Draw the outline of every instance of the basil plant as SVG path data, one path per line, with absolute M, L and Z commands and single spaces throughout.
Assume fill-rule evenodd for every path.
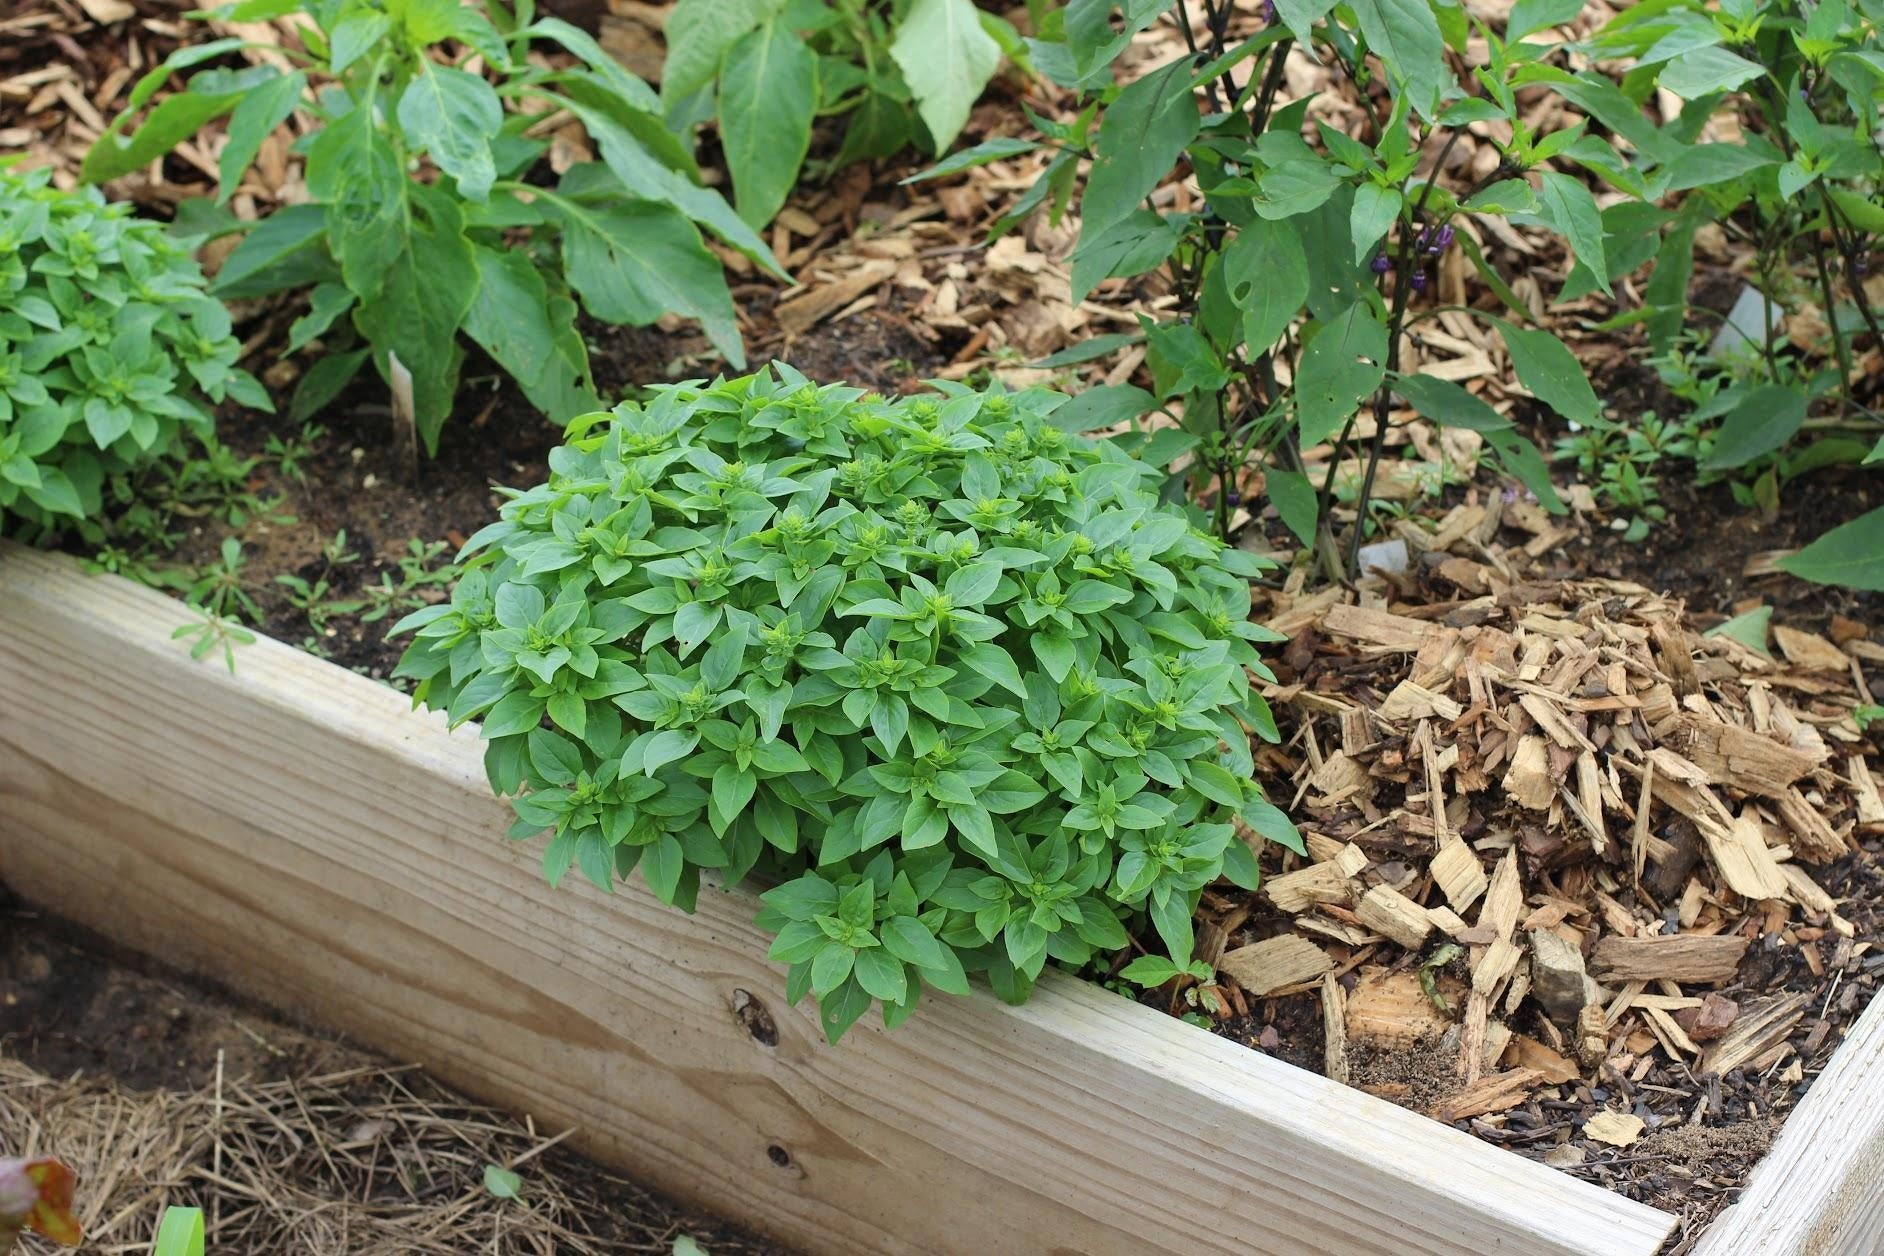
M 205 293 L 205 279 L 185 244 L 168 235 L 161 224 L 133 219 L 126 205 L 110 205 L 95 189 L 62 190 L 52 185 L 49 169 L 16 172 L 0 167 L 0 523 L 11 517 L 36 531 L 57 528 L 95 529 L 114 482 L 165 459 L 183 459 L 188 444 L 213 433 L 212 406 L 228 398 L 262 410 L 271 408 L 264 388 L 236 364 L 240 351 L 226 307 Z
M 398 670 L 455 723 L 481 717 L 491 786 L 514 799 L 516 838 L 548 833 L 543 865 L 552 883 L 574 868 L 603 889 L 636 871 L 659 899 L 691 909 L 703 869 L 730 885 L 753 873 L 770 883 L 761 915 L 794 1002 L 811 993 L 833 1042 L 877 1000 L 889 1025 L 908 1017 L 924 988 L 959 994 L 981 972 L 1004 999 L 1022 1001 L 1049 959 L 1076 968 L 1125 947 L 1145 927 L 1179 970 L 1192 964 L 1192 914 L 1201 890 L 1221 877 L 1251 887 L 1258 866 L 1235 821 L 1299 849 L 1300 838 L 1253 781 L 1250 735 L 1277 735 L 1251 675 L 1268 678 L 1255 646 L 1274 635 L 1249 621 L 1249 579 L 1260 567 L 1157 499 L 1157 470 L 1056 424 L 1067 398 L 1040 390 L 1008 395 L 943 384 L 939 395 L 891 401 L 844 386 L 817 387 L 784 366 L 742 379 L 656 388 L 650 400 L 576 419 L 544 485 L 515 494 L 465 548 L 470 567 L 450 599 L 399 624 L 416 635 Z

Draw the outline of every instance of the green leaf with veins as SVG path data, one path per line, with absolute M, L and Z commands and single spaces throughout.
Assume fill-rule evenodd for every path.
M 717 349 L 737 365 L 745 360 L 731 299 L 718 260 L 706 249 L 692 223 L 675 208 L 658 202 L 630 200 L 610 205 L 558 196 L 543 201 L 562 223 L 565 271 L 588 312 L 604 321 L 645 327 L 669 311 L 698 319 Z
M 1300 442 L 1304 450 L 1335 435 L 1357 408 L 1360 399 L 1375 391 L 1384 376 L 1387 341 L 1386 329 L 1368 301 L 1360 301 L 1320 328 L 1303 353 L 1296 389 Z
M 739 214 L 751 227 L 761 227 L 772 219 L 795 184 L 810 142 L 811 127 L 818 103 L 818 58 L 783 20 L 774 16 L 740 38 L 726 51 L 719 118 L 723 149 L 734 186 Z
M 1094 237 L 1126 218 L 1163 179 L 1179 155 L 1197 134 L 1200 116 L 1184 62 L 1178 60 L 1128 85 L 1108 109 L 1097 139 L 1095 160 L 1081 204 L 1081 238 Z
M 901 21 L 889 50 L 915 98 L 919 114 L 938 151 L 951 145 L 967 120 L 970 109 L 1000 62 L 1000 47 L 983 29 L 980 12 L 972 0 L 912 0 Z
M 396 115 L 408 141 L 425 150 L 440 169 L 456 180 L 458 191 L 469 200 L 481 202 L 487 198 L 497 174 L 491 144 L 504 119 L 498 95 L 482 77 L 463 70 L 421 61 L 421 68 L 400 96 Z

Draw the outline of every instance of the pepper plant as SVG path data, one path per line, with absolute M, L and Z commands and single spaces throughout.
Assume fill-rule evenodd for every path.
M 1299 849 L 1300 838 L 1253 781 L 1250 735 L 1275 738 L 1273 719 L 1249 678 L 1268 676 L 1255 645 L 1274 636 L 1249 620 L 1249 579 L 1260 567 L 1157 500 L 1157 469 L 1060 427 L 1067 398 L 1041 391 L 981 394 L 962 386 L 895 402 L 840 386 L 817 387 L 784 366 L 744 379 L 658 388 L 650 400 L 575 420 L 543 486 L 516 494 L 466 546 L 469 568 L 448 602 L 410 614 L 396 629 L 416 634 L 398 670 L 455 723 L 481 717 L 491 786 L 514 799 L 517 838 L 548 832 L 544 868 L 553 882 L 574 868 L 605 890 L 635 870 L 661 900 L 691 909 L 703 869 L 732 884 L 755 872 L 772 883 L 761 912 L 793 1001 L 812 993 L 832 1041 L 878 1000 L 890 1025 L 909 1015 L 924 988 L 963 994 L 966 973 L 984 973 L 1004 998 L 1022 1000 L 1049 959 L 1075 967 L 1124 948 L 1142 923 L 1178 971 L 1193 963 L 1192 913 L 1201 890 L 1220 877 L 1253 886 L 1257 863 L 1234 823 Z
M 95 189 L 65 191 L 50 185 L 50 170 L 14 171 L 0 165 L 0 523 L 10 516 L 34 531 L 63 527 L 95 532 L 114 480 L 167 461 L 182 463 L 188 439 L 206 440 L 214 430 L 210 406 L 228 397 L 265 410 L 271 403 L 256 380 L 235 365 L 239 352 L 226 307 L 205 293 L 205 280 L 186 246 L 165 233 L 161 224 L 133 219 L 124 205 L 108 205 Z
M 1884 462 L 1884 422 L 1875 388 L 1865 396 L 1854 347 L 1861 340 L 1884 346 L 1879 307 L 1865 286 L 1873 254 L 1884 232 L 1884 45 L 1884 5 L 1875 0 L 1824 3 L 1673 0 L 1624 10 L 1590 40 L 1588 53 L 1629 66 L 1619 85 L 1594 72 L 1537 71 L 1634 149 L 1631 162 L 1651 197 L 1681 195 L 1680 207 L 1643 224 L 1660 235 L 1642 314 L 1655 350 L 1671 355 L 1694 312 L 1687 301 L 1696 231 L 1710 222 L 1750 249 L 1763 310 L 1751 326 L 1752 369 L 1719 368 L 1714 393 L 1697 409 L 1694 420 L 1714 426 L 1700 469 L 1745 480 L 1749 499 L 1771 508 L 1786 480 L 1831 463 Z M 1790 568 L 1803 577 L 1884 589 L 1884 512 L 1879 510 L 1830 545 L 1799 555 Z M 1803 364 L 1780 335 L 1782 307 L 1794 311 L 1807 302 L 1818 305 L 1827 328 L 1820 365 Z M 1659 88 L 1684 101 L 1679 117 L 1660 129 L 1646 122 L 1640 105 Z
M 302 14 L 301 46 L 271 49 L 294 64 L 201 69 L 151 110 L 143 108 L 172 75 L 237 52 L 245 43 L 233 37 L 182 48 L 137 82 L 127 107 L 88 153 L 82 173 L 94 182 L 116 178 L 159 158 L 214 118 L 229 117 L 220 159 L 219 199 L 227 201 L 266 139 L 299 111 L 318 125 L 293 146 L 304 158 L 308 203 L 286 205 L 250 228 L 218 273 L 214 291 L 231 298 L 306 290 L 309 310 L 290 330 L 291 350 L 324 338 L 327 352 L 304 377 L 294 402 L 297 414 L 311 413 L 333 396 L 370 360 L 399 397 L 409 393 L 416 432 L 431 451 L 451 410 L 467 338 L 510 373 L 533 404 L 561 421 L 598 405 L 577 308 L 604 322 L 646 325 L 668 312 L 696 318 L 728 361 L 743 362 L 741 338 L 721 263 L 703 242 L 702 229 L 772 272 L 782 274 L 764 243 L 717 192 L 702 185 L 695 159 L 663 119 L 660 98 L 580 30 L 555 18 L 535 19 L 532 0 L 484 13 L 453 0 L 242 0 L 201 15 L 238 23 Z M 558 109 L 582 123 L 601 158 L 546 178 L 546 142 L 531 130 Z M 567 51 L 576 63 L 552 70 L 530 56 L 539 46 Z
M 1070 123 L 1039 119 L 1040 143 L 1003 138 L 953 156 L 926 174 L 935 177 L 1044 145 L 1056 152 L 1037 182 L 995 229 L 1004 231 L 1043 205 L 1057 216 L 1077 199 L 1081 228 L 1071 267 L 1075 301 L 1103 281 L 1169 267 L 1178 299 L 1171 315 L 1128 337 L 1103 337 L 1058 356 L 1062 364 L 1142 340 L 1154 386 L 1115 385 L 1080 397 L 1081 418 L 1096 429 L 1164 410 L 1180 423 L 1129 438 L 1149 458 L 1186 458 L 1193 490 L 1213 495 L 1219 528 L 1226 528 L 1244 467 L 1260 462 L 1268 494 L 1289 529 L 1319 550 L 1331 574 L 1353 569 L 1395 396 L 1434 422 L 1478 430 L 1505 467 L 1552 509 L 1562 509 L 1537 449 L 1505 418 L 1451 381 L 1401 369 L 1400 340 L 1438 312 L 1430 279 L 1437 257 L 1460 247 L 1503 307 L 1468 310 L 1500 334 L 1520 382 L 1558 415 L 1588 427 L 1607 423 L 1582 369 L 1559 339 L 1538 327 L 1463 223 L 1490 215 L 1559 232 L 1575 256 L 1564 286 L 1571 295 L 1602 289 L 1644 258 L 1610 243 L 1628 214 L 1599 211 L 1587 175 L 1635 191 L 1642 183 L 1613 148 L 1578 125 L 1537 135 L 1524 122 L 1516 94 L 1556 48 L 1542 34 L 1581 9 L 1565 0 L 1522 0 L 1499 33 L 1445 0 L 1275 0 L 1269 20 L 1243 38 L 1232 38 L 1231 0 L 1076 0 L 1055 11 L 1029 46 L 1033 66 L 1086 102 Z M 1283 60 L 1296 48 L 1338 64 L 1367 115 L 1358 136 L 1308 118 L 1312 98 L 1282 104 Z M 1176 21 L 1195 49 L 1123 85 L 1114 82 L 1113 63 L 1135 35 L 1162 20 Z M 1330 514 L 1338 468 L 1353 458 L 1363 462 L 1356 523 L 1338 557 Z M 1451 185 L 1449 158 L 1467 140 L 1499 150 L 1492 172 L 1468 186 Z M 1157 208 L 1151 194 L 1180 171 L 1196 179 L 1203 203 L 1189 213 Z M 1472 33 L 1485 45 L 1485 64 L 1465 70 L 1464 45 Z M 1318 483 L 1308 474 L 1306 452 L 1324 444 L 1330 451 Z
M 663 26 L 668 48 L 660 89 L 670 120 L 683 132 L 696 122 L 715 118 L 739 212 L 755 228 L 769 222 L 799 179 L 809 150 L 815 118 L 845 117 L 842 142 L 829 163 L 833 168 L 894 153 L 913 144 L 932 154 L 952 144 L 1006 50 L 1020 50 L 1019 38 L 1007 22 L 969 0 L 678 0 Z

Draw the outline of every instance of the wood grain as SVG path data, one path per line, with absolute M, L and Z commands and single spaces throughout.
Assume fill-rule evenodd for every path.
M 541 883 L 535 845 L 504 842 L 507 811 L 487 795 L 474 731 L 450 732 L 390 690 L 272 641 L 239 648 L 233 677 L 218 662 L 192 663 L 170 633 L 190 615 L 175 602 L 112 577 L 85 578 L 69 560 L 0 547 L 0 877 L 29 899 L 119 940 L 354 1037 L 555 1130 L 575 1124 L 581 1148 L 678 1194 L 817 1252 L 1428 1254 L 1519 1251 L 1527 1256 L 1649 1256 L 1674 1224 L 1671 1217 L 1079 982 L 1050 975 L 1028 1006 L 1010 1009 L 984 993 L 930 1004 L 892 1035 L 867 1020 L 835 1049 L 822 1044 L 809 1009 L 786 1007 L 747 893 L 703 890 L 698 914 L 687 918 L 636 890 L 605 897 L 574 878 L 558 892 Z
M 1595 972 L 1619 981 L 1651 981 L 1664 979 L 1680 982 L 1704 982 L 1725 981 L 1733 976 L 1750 940 L 1738 935 L 1707 936 L 1684 934 L 1638 937 L 1607 936 L 1597 943 L 1593 957 Z
M 1766 1159 L 1755 1170 L 1739 1201 L 1709 1229 L 1693 1256 L 1869 1256 L 1884 1250 L 1884 1101 L 1884 994 L 1876 995 L 1800 1104 L 1788 1117 Z

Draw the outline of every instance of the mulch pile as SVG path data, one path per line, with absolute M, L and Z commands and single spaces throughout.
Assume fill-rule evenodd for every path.
M 1304 833 L 1309 858 L 1286 857 L 1254 896 L 1206 895 L 1199 947 L 1220 968 L 1224 1031 L 1635 1196 L 1704 1218 L 1764 1150 L 1782 1112 L 1821 1069 L 1884 975 L 1884 954 L 1874 950 L 1884 818 L 1875 737 L 1858 729 L 1853 707 L 1874 701 L 1864 670 L 1884 663 L 1884 650 L 1857 621 L 1834 619 L 1828 636 L 1777 626 L 1771 653 L 1692 628 L 1681 605 L 1625 580 L 1550 577 L 1545 565 L 1575 533 L 1524 501 L 1495 495 L 1458 506 L 1431 530 L 1405 525 L 1406 570 L 1304 595 L 1299 576 L 1258 598 L 1257 618 L 1287 635 L 1269 691 L 1284 743 L 1259 749 L 1259 772 Z

